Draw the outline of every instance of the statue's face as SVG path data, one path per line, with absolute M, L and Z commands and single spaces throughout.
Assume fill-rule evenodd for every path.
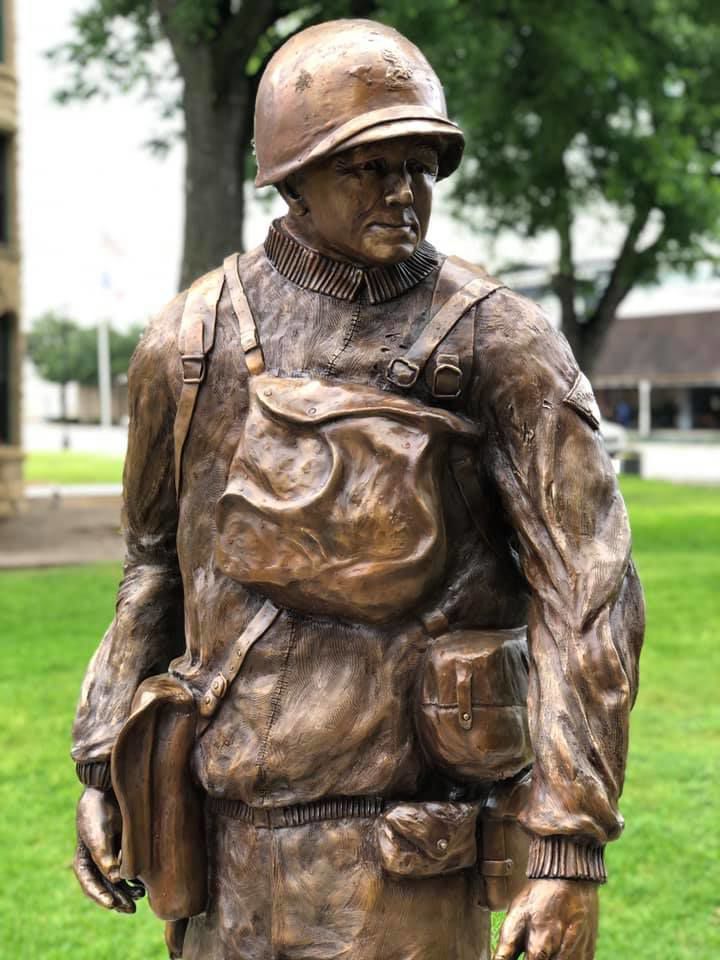
M 301 238 L 322 253 L 373 266 L 395 264 L 410 257 L 426 234 L 431 213 L 432 195 L 438 172 L 438 152 L 430 142 L 411 137 L 399 137 L 394 139 L 365 144 L 325 159 L 301 171 L 295 181 L 295 188 L 308 212 L 303 217 L 293 219 L 293 226 L 300 228 Z

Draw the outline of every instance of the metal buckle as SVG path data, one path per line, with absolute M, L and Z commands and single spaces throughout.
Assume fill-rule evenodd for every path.
M 183 383 L 199 383 L 203 382 L 205 375 L 205 364 L 206 358 L 204 353 L 189 353 L 181 356 L 183 368 Z M 190 365 L 190 364 L 200 364 L 196 373 Z
M 459 356 L 455 355 L 440 354 L 437 359 L 437 363 L 433 374 L 432 387 L 432 392 L 435 397 L 442 398 L 456 398 L 460 396 L 462 387 L 462 370 L 459 364 Z M 441 390 L 439 386 L 439 377 L 444 374 L 451 375 L 456 386 L 454 390 Z
M 389 380 L 397 386 L 404 388 L 411 388 L 416 382 L 420 372 L 420 368 L 417 364 L 402 357 L 396 357 L 390 363 L 387 368 L 386 375 Z M 398 373 L 395 369 L 396 365 L 402 365 L 408 371 L 404 373 Z

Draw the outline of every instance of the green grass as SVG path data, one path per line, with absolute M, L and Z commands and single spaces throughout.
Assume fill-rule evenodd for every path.
M 24 473 L 26 484 L 59 484 L 63 485 L 82 484 L 103 484 L 120 483 L 122 478 L 123 458 L 105 455 L 83 453 L 73 451 L 29 453 L 24 463 Z
M 624 837 L 609 850 L 610 883 L 602 891 L 602 928 L 597 960 L 712 960 L 720 955 L 719 780 L 720 702 L 717 691 L 720 608 L 717 589 L 720 576 L 720 491 L 716 488 L 688 488 L 627 478 L 623 485 L 633 521 L 637 561 L 648 600 L 648 634 L 641 672 L 641 692 L 633 720 L 631 753 L 622 807 L 628 823 Z M 162 929 L 143 906 L 135 918 L 106 913 L 82 898 L 69 868 L 73 846 L 73 805 L 79 791 L 68 756 L 70 722 L 85 665 L 111 615 L 119 571 L 115 566 L 0 574 L 0 737 L 0 861 L 4 865 L 0 901 L 0 956 L 45 960 L 155 960 L 163 958 Z

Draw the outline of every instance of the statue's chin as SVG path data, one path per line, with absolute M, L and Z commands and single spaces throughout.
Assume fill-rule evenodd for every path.
M 363 244 L 362 257 L 362 262 L 371 266 L 384 266 L 399 263 L 410 258 L 417 248 L 419 242 L 414 234 L 412 238 L 399 240 L 373 237 L 370 243 Z

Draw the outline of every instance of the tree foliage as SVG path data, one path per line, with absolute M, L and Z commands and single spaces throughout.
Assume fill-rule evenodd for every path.
M 97 372 L 97 347 L 93 332 L 79 327 L 73 320 L 61 314 L 48 312 L 34 320 L 32 329 L 27 338 L 27 347 L 28 353 L 39 373 L 45 380 L 63 385 L 71 382 L 85 380 L 94 366 Z M 91 360 L 94 353 L 95 361 Z
M 187 152 L 185 183 L 185 228 L 181 286 L 217 264 L 230 251 L 242 245 L 246 167 L 251 147 L 255 93 L 263 67 L 276 48 L 291 34 L 309 24 L 330 17 L 371 15 L 378 5 L 370 0 L 327 0 L 321 3 L 281 0 L 86 0 L 86 7 L 73 17 L 73 38 L 49 53 L 52 59 L 66 71 L 58 96 L 62 102 L 135 90 L 159 102 L 161 116 L 166 122 L 149 144 L 162 152 L 177 132 L 169 125 L 179 106 Z
M 654 280 L 665 267 L 688 269 L 700 259 L 716 259 L 720 218 L 720 7 L 715 0 L 578 0 L 568 5 L 545 0 L 431 0 L 400 0 L 387 6 L 395 24 L 422 42 L 430 58 L 441 67 L 451 109 L 468 135 L 466 158 L 454 185 L 458 213 L 481 211 L 485 229 L 510 228 L 530 237 L 549 230 L 558 236 L 558 256 L 552 285 L 561 302 L 564 328 L 582 362 L 589 368 L 616 310 L 634 284 Z M 588 295 L 583 296 L 576 250 L 578 214 L 593 208 L 624 224 L 625 234 L 614 262 Z
M 42 377 L 51 382 L 63 385 L 73 382 L 88 385 L 98 385 L 98 327 L 81 327 L 75 321 L 60 313 L 49 311 L 35 320 L 27 339 L 28 354 Z M 136 326 L 122 333 L 111 327 L 109 333 L 111 376 L 115 378 L 127 372 L 130 359 L 142 331 L 142 327 Z
M 312 2 L 227 0 L 89 0 L 86 10 L 75 17 L 73 39 L 54 53 L 71 70 L 62 97 L 87 97 L 135 87 L 161 99 L 166 118 L 179 103 L 161 81 L 169 72 L 158 52 L 159 40 L 168 40 L 179 81 L 188 157 L 183 283 L 212 266 L 241 241 L 245 162 L 251 138 L 252 108 L 257 80 L 272 51 L 291 33 L 314 21 L 345 15 L 371 16 L 394 24 L 423 47 L 446 85 L 451 114 L 461 121 L 469 139 L 466 160 L 455 180 L 456 211 L 491 231 L 506 227 L 530 237 L 551 230 L 558 238 L 558 255 L 552 283 L 561 303 L 564 328 L 582 362 L 589 367 L 616 310 L 634 284 L 654 280 L 665 267 L 689 269 L 700 259 L 715 259 L 720 210 L 720 7 L 717 0 L 576 0 L 571 5 L 542 0 L 400 0 Z M 589 292 L 582 283 L 576 248 L 578 214 L 592 206 L 623 222 L 626 234 L 613 264 Z

